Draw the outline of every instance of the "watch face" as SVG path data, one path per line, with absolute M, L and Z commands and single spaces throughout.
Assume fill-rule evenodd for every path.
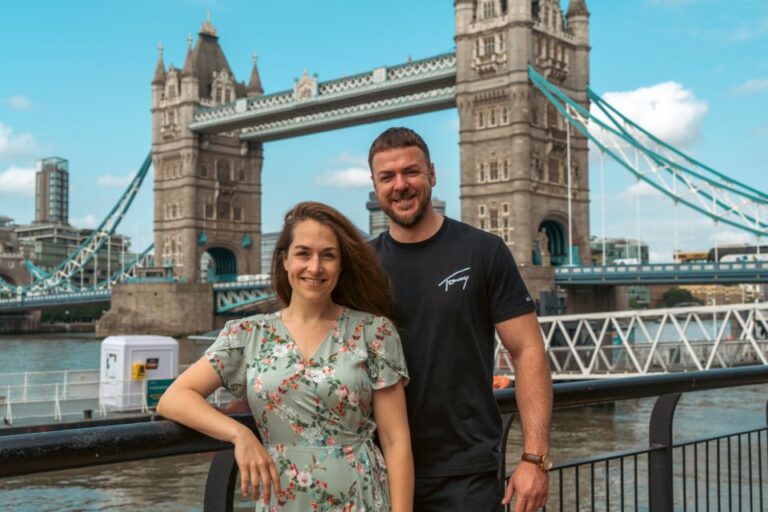
M 541 466 L 544 471 L 548 471 L 552 468 L 554 463 L 552 458 L 547 454 L 546 454 L 541 457 L 541 463 L 540 461 Z

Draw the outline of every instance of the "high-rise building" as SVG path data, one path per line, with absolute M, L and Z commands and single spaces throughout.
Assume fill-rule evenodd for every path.
M 35 223 L 55 223 L 68 224 L 69 191 L 68 184 L 69 179 L 68 166 L 68 160 L 56 156 L 37 160 L 36 185 L 36 198 Z
M 371 239 L 376 237 L 381 233 L 388 230 L 388 223 L 389 219 L 385 213 L 381 208 L 379 204 L 374 191 L 369 192 L 369 199 L 366 203 L 366 207 L 369 212 L 369 233 Z M 441 215 L 445 215 L 446 202 L 434 197 L 432 199 L 432 205 L 435 212 Z

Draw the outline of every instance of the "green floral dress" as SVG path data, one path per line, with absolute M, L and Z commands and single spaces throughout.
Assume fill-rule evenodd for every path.
M 381 452 L 372 440 L 376 426 L 372 413 L 373 391 L 393 385 L 402 377 L 407 384 L 408 376 L 398 332 L 387 319 L 352 310 L 344 310 L 311 358 L 306 363 L 277 313 L 252 317 L 228 322 L 206 355 L 222 379 L 224 386 L 236 397 L 247 398 L 261 437 L 279 472 L 282 491 L 268 505 L 258 502 L 255 511 L 286 512 L 327 511 L 331 512 L 388 511 L 390 506 L 386 469 Z

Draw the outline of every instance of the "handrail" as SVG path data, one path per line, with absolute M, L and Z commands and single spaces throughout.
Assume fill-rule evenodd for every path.
M 145 423 L 4 436 L 0 436 L 0 478 L 105 464 L 229 449 L 232 445 L 211 438 L 175 423 L 154 416 Z M 555 408 L 589 405 L 628 399 L 644 398 L 679 392 L 687 392 L 764 383 L 768 382 L 768 366 L 758 366 L 605 380 L 555 384 L 553 388 Z M 502 413 L 517 413 L 514 389 L 496 391 L 496 399 Z M 250 428 L 255 429 L 254 419 L 249 415 L 238 415 L 233 417 Z

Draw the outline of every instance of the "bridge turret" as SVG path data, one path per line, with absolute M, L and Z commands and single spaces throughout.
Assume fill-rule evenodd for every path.
M 241 142 L 237 133 L 198 134 L 189 129 L 195 110 L 233 102 L 246 96 L 246 84 L 237 81 L 220 45 L 216 29 L 209 18 L 202 24 L 195 44 L 189 37 L 183 69 L 169 69 L 163 83 L 153 84 L 153 150 L 153 160 L 155 168 L 155 210 L 154 235 L 157 261 L 174 263 L 174 274 L 196 283 L 202 276 L 201 265 L 209 281 L 230 278 L 238 273 L 247 274 L 258 273 L 260 268 L 260 230 L 262 148 L 258 142 L 249 143 Z
M 257 64 L 258 60 L 258 56 L 255 51 L 252 56 L 253 61 L 253 65 L 251 74 L 249 84 L 246 91 L 248 96 L 260 96 L 264 94 L 261 82 Z
M 151 83 L 152 87 L 152 109 L 156 109 L 160 104 L 162 98 L 166 80 L 166 72 L 163 57 L 163 47 L 162 43 L 158 43 L 158 60 Z
M 589 82 L 589 54 L 590 50 L 589 41 L 589 18 L 590 14 L 587 8 L 585 0 L 571 0 L 567 12 L 568 30 L 572 34 L 575 46 L 574 51 L 574 62 L 572 67 L 574 75 L 573 79 L 575 88 L 579 90 L 585 90 Z
M 183 68 L 181 72 L 181 96 L 186 100 L 198 101 L 199 97 L 199 85 L 196 70 L 195 62 L 195 57 L 193 52 L 192 35 L 190 34 L 187 39 L 188 43 L 188 47 Z

